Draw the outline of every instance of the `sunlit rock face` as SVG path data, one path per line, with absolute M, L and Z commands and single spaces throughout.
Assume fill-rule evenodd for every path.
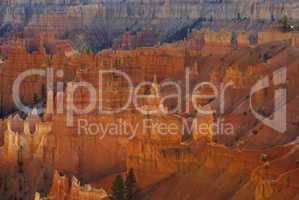
M 108 198 L 106 191 L 101 188 L 97 189 L 98 188 L 94 188 L 90 185 L 81 185 L 80 181 L 75 177 L 70 178 L 62 173 L 57 171 L 55 171 L 53 176 L 52 185 L 49 194 L 45 197 L 44 193 L 42 196 L 39 192 L 35 193 L 35 200 L 51 199 L 64 200 L 80 199 L 85 200 L 93 199 L 98 200 L 103 200 Z
M 27 116 L 21 116 L 15 112 L 0 122 L 1 142 L 0 181 L 0 195 L 3 191 L 3 199 L 40 199 L 42 193 L 59 199 L 88 199 L 94 196 L 102 198 L 103 191 L 99 191 L 88 185 L 81 186 L 80 182 L 87 183 L 100 181 L 133 168 L 137 178 L 137 186 L 141 191 L 141 199 L 269 199 L 295 199 L 298 192 L 298 91 L 299 86 L 298 74 L 298 33 L 294 32 L 289 33 L 274 31 L 266 31 L 257 33 L 207 30 L 190 32 L 184 40 L 145 48 L 138 47 L 156 41 L 152 38 L 156 31 L 141 31 L 134 34 L 127 30 L 113 48 L 96 53 L 84 48 L 80 53 L 73 48 L 73 43 L 66 38 L 61 33 L 84 28 L 96 21 L 102 25 L 113 21 L 116 28 L 122 22 L 126 22 L 123 28 L 131 23 L 132 18 L 151 21 L 153 26 L 158 29 L 168 22 L 169 32 L 175 32 L 174 25 L 178 28 L 187 21 L 196 19 L 208 12 L 213 19 L 231 19 L 239 15 L 262 19 L 278 18 L 286 12 L 296 15 L 295 8 L 288 7 L 284 2 L 222 1 L 168 1 L 125 1 L 121 3 L 116 1 L 96 1 L 81 3 L 77 1 L 54 1 L 49 5 L 48 16 L 43 13 L 43 5 L 37 5 L 37 1 L 31 1 L 33 10 L 40 6 L 40 16 L 34 12 L 25 24 L 25 35 L 19 40 L 14 40 L 1 43 L 3 59 L 0 70 L 1 112 L 10 113 L 15 110 L 11 97 L 12 83 L 17 76 L 28 68 L 41 69 L 53 67 L 55 71 L 63 69 L 64 77 L 55 77 L 55 81 L 61 81 L 64 87 L 60 91 L 52 90 L 45 93 L 44 89 L 46 81 L 44 77 L 35 76 L 25 80 L 21 89 L 21 100 L 29 104 L 35 104 L 38 96 L 45 99 L 46 114 L 38 117 L 35 109 Z M 144 96 L 138 103 L 147 111 L 142 114 L 130 106 L 126 112 L 103 116 L 96 108 L 87 114 L 81 115 L 73 112 L 73 124 L 69 126 L 67 113 L 56 113 L 60 102 L 66 106 L 70 102 L 67 91 L 80 81 L 86 81 L 92 84 L 97 90 L 104 89 L 102 95 L 95 100 L 96 104 L 103 103 L 105 109 L 118 109 L 126 102 L 129 90 L 126 82 L 117 76 L 111 75 L 104 77 L 103 82 L 99 82 L 99 73 L 101 69 L 111 70 L 116 69 L 128 74 L 132 81 L 133 87 L 144 81 L 151 81 L 150 87 L 140 91 Z M 190 89 L 202 81 L 210 81 L 219 87 L 223 84 L 234 83 L 225 92 L 222 111 L 219 97 L 212 97 L 198 102 L 211 113 L 204 115 L 197 113 L 195 109 L 185 110 L 168 113 L 158 112 L 153 115 L 149 112 L 161 107 L 166 110 L 170 107 L 174 107 L 176 102 L 171 102 L 167 105 L 160 105 L 163 98 L 174 90 L 163 87 L 163 80 L 174 80 L 186 93 L 185 76 L 186 69 L 190 69 Z M 273 97 L 278 88 L 287 89 L 287 131 L 283 134 L 267 126 L 253 116 L 250 110 L 254 109 L 259 113 L 269 117 L 278 110 L 273 110 Z M 287 69 L 287 83 L 276 86 L 272 84 L 266 89 L 258 92 L 250 98 L 250 90 L 261 78 L 268 77 L 272 82 L 274 72 L 284 65 Z M 218 130 L 211 129 L 203 131 L 197 130 L 194 123 L 211 125 L 217 122 L 217 117 L 223 123 L 230 123 L 234 126 L 227 135 L 219 134 Z M 111 132 L 104 132 L 107 127 L 120 121 L 135 125 L 142 124 L 147 127 L 137 127 L 134 137 L 130 138 L 132 130 L 115 130 Z M 90 100 L 88 92 L 81 88 L 74 92 L 74 104 L 80 108 L 86 107 Z M 176 129 L 170 134 L 164 134 L 152 126 L 160 123 L 167 125 L 175 125 Z M 205 87 L 198 90 L 198 94 L 211 95 L 213 89 Z M 23 23 L 17 11 L 13 18 L 3 17 L 16 23 Z M 183 107 L 191 103 L 188 93 L 180 96 L 183 100 Z M 21 9 L 23 5 L 19 2 L 14 2 L 13 9 Z M 31 38 L 26 34 L 31 31 L 36 32 L 38 36 Z M 183 16 L 187 18 L 176 24 L 170 23 Z M 250 37 L 255 37 L 256 43 L 250 41 Z M 101 127 L 93 130 L 95 124 Z M 191 128 L 189 134 L 184 128 Z M 62 171 L 65 175 L 59 174 L 56 170 Z M 145 15 L 152 16 L 145 19 Z M 37 49 L 30 49 L 36 45 Z M 40 48 L 46 44 L 46 48 Z
M 86 120 L 89 124 L 94 123 L 105 126 L 105 124 L 113 123 L 114 118 L 108 117 L 82 116 L 77 118 L 74 123 L 75 123 L 73 128 L 67 128 L 66 123 L 65 116 L 55 116 L 53 120 L 54 128 L 53 126 L 52 134 L 47 137 L 43 144 L 44 150 L 43 148 L 42 157 L 44 161 L 55 168 L 81 177 L 85 181 L 93 181 L 98 177 L 109 175 L 111 173 L 116 173 L 126 169 L 126 162 L 127 154 L 126 150 L 128 138 L 127 136 L 117 135 L 113 136 L 103 132 L 90 132 L 83 127 L 82 123 Z M 80 122 L 82 127 L 80 129 Z
M 69 45 L 61 45 L 58 51 L 56 46 L 64 43 L 60 41 L 52 45 L 57 49 L 54 49 L 56 53 L 50 58 L 43 47 L 39 47 L 39 49 L 30 53 L 26 47 L 18 44 L 9 43 L 1 46 L 3 56 L 5 56 L 5 62 L 1 64 L 0 75 L 2 81 L 0 90 L 1 96 L 1 116 L 13 112 L 17 109 L 12 93 L 14 91 L 16 95 L 18 91 L 13 89 L 13 86 L 19 76 L 30 69 L 33 70 L 43 70 L 45 73 L 50 66 L 54 71 L 61 70 L 66 74 L 61 78 L 55 78 L 55 81 L 62 80 L 72 79 L 73 75 L 72 69 L 64 66 L 68 64 L 68 56 L 74 54 L 74 49 Z M 30 105 L 35 104 L 46 97 L 47 84 L 46 80 L 47 80 L 46 76 L 41 76 L 34 74 L 21 79 L 19 91 L 19 96 L 24 105 Z

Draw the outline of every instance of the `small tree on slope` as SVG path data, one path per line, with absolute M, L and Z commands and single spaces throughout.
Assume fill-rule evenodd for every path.
M 132 200 L 136 191 L 136 180 L 134 172 L 132 168 L 130 169 L 125 182 L 125 196 L 126 200 Z
M 124 195 L 124 189 L 123 180 L 121 176 L 119 175 L 118 175 L 115 180 L 112 187 L 112 193 L 110 197 L 110 200 L 125 200 Z

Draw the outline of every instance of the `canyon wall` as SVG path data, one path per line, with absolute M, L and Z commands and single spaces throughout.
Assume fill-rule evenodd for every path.
M 74 75 L 74 71 L 71 64 L 69 65 L 69 61 L 67 56 L 73 55 L 74 51 L 68 43 L 64 43 L 60 41 L 57 41 L 53 48 L 57 48 L 60 44 L 59 50 L 56 49 L 56 54 L 49 57 L 42 46 L 38 50 L 31 53 L 26 50 L 28 49 L 24 46 L 9 44 L 1 46 L 3 56 L 6 58 L 0 70 L 1 83 L 0 86 L 0 111 L 3 116 L 16 110 L 16 106 L 13 99 L 13 86 L 17 79 L 23 73 L 31 69 L 47 71 L 47 68 L 52 68 L 54 71 L 61 70 L 66 74 L 61 78 L 54 77 L 54 81 L 61 80 L 72 80 Z M 14 95 L 20 97 L 21 102 L 25 105 L 29 105 L 36 104 L 45 98 L 46 96 L 47 85 L 46 76 L 42 76 L 34 74 L 24 77 L 20 84 L 18 96 L 16 92 Z
M 216 32 L 206 31 L 204 35 L 205 44 L 219 47 L 226 46 L 231 46 L 232 38 L 232 33 L 228 32 Z
M 174 78 L 184 73 L 185 66 L 188 60 L 188 58 L 185 50 L 181 49 L 163 47 L 160 48 L 140 48 L 130 51 L 112 51 L 108 50 L 100 52 L 97 56 L 99 67 L 101 69 L 117 69 L 128 74 L 134 84 L 144 80 L 153 81 L 155 75 L 159 81 L 168 78 Z
M 237 43 L 238 47 L 246 47 L 250 46 L 251 42 L 250 44 L 250 33 L 244 32 L 241 32 L 237 33 Z
M 261 44 L 278 41 L 282 41 L 287 40 L 285 41 L 290 41 L 291 37 L 292 37 L 292 33 L 286 33 L 274 31 L 270 31 L 268 32 L 259 32 L 258 35 L 258 43 Z
M 156 116 L 148 116 L 152 124 L 164 122 L 166 124 L 176 123 L 179 127 L 172 135 L 160 135 L 157 129 L 151 128 L 142 133 L 137 134 L 137 137 L 130 141 L 128 147 L 128 168 L 133 168 L 137 176 L 138 187 L 143 188 L 150 187 L 176 174 L 190 173 L 195 173 L 196 177 L 200 173 L 211 175 L 214 173 L 223 173 L 236 174 L 248 180 L 252 172 L 254 173 L 251 181 L 255 182 L 269 178 L 264 176 L 263 163 L 259 158 L 263 153 L 267 155 L 270 161 L 277 159 L 289 154 L 291 158 L 284 158 L 291 163 L 289 167 L 280 166 L 284 162 L 280 161 L 278 167 L 274 164 L 268 169 L 269 176 L 278 178 L 284 171 L 282 170 L 290 171 L 296 168 L 296 160 L 293 156 L 293 150 L 297 149 L 297 145 L 281 146 L 263 151 L 259 150 L 249 150 L 236 148 L 230 149 L 224 146 L 208 141 L 204 134 L 197 134 L 198 140 L 181 143 L 182 135 L 182 120 L 173 116 L 166 116 L 162 117 Z M 260 169 L 261 175 L 254 171 L 256 169 Z M 276 168 L 280 169 L 276 173 Z M 297 155 L 297 151 L 294 154 Z M 223 181 L 228 181 L 224 179 Z
M 35 200 L 44 200 L 48 199 L 63 200 L 71 200 L 75 199 L 86 200 L 101 200 L 108 199 L 108 196 L 105 190 L 101 189 L 93 188 L 92 186 L 88 185 L 81 185 L 80 181 L 75 177 L 70 178 L 63 174 L 59 172 L 55 171 L 54 174 L 50 191 L 47 197 L 41 197 L 41 193 L 36 193 L 35 196 Z
M 241 2 L 237 0 L 232 1 L 224 0 L 190 0 L 186 1 L 168 0 L 144 1 L 138 0 L 121 2 L 120 0 L 110 1 L 95 0 L 79 1 L 69 1 L 57 0 L 48 3 L 49 9 L 53 9 L 57 6 L 66 7 L 70 10 L 77 9 L 81 12 L 76 14 L 84 16 L 88 15 L 92 16 L 92 13 L 84 12 L 89 9 L 90 5 L 97 11 L 98 16 L 103 17 L 110 17 L 114 18 L 125 17 L 143 18 L 147 17 L 158 18 L 175 18 L 188 17 L 192 19 L 211 17 L 214 19 L 231 19 L 239 17 L 245 17 L 253 19 L 266 19 L 270 20 L 274 18 L 279 19 L 282 15 L 287 14 L 294 19 L 298 19 L 298 11 L 296 6 L 299 3 L 294 0 L 282 1 L 273 1 L 269 0 L 263 1 L 259 1 L 245 0 Z M 1 5 L 4 7 L 9 6 L 5 9 L 6 15 L 13 19 L 13 13 L 26 14 L 25 8 L 21 6 L 28 5 L 33 9 L 42 8 L 47 2 L 42 0 L 30 1 L 20 1 L 2 1 Z
M 1 1 L 0 6 L 0 23 L 4 34 L 8 24 L 9 26 L 25 28 L 28 32 L 38 31 L 56 32 L 62 36 L 66 33 L 81 30 L 88 30 L 83 33 L 91 46 L 95 44 L 91 41 L 100 40 L 106 41 L 95 41 L 100 44 L 96 48 L 101 48 L 111 46 L 112 41 L 128 30 L 134 32 L 142 31 L 148 29 L 160 34 L 160 41 L 166 41 L 174 35 L 181 39 L 188 28 L 201 27 L 203 21 L 208 22 L 221 21 L 225 23 L 233 23 L 239 20 L 246 20 L 251 22 L 265 20 L 269 22 L 278 21 L 282 16 L 287 15 L 292 19 L 299 20 L 299 15 L 298 2 L 294 0 L 282 1 L 284 0 L 274 1 L 270 0 L 262 1 L 256 1 L 248 0 L 240 1 L 236 0 L 232 1 L 226 0 L 190 0 L 186 1 L 170 0 L 143 1 L 139 0 L 129 1 L 104 1 L 100 0 L 70 1 L 64 1 L 60 0 L 48 2 L 41 0 L 31 1 Z
M 41 145 L 41 150 L 39 153 L 40 158 L 46 163 L 56 169 L 69 173 L 74 174 L 85 181 L 93 181 L 100 177 L 110 174 L 124 171 L 126 168 L 126 161 L 127 155 L 126 151 L 128 136 L 123 133 L 110 132 L 112 124 L 116 124 L 120 122 L 117 120 L 130 120 L 130 118 L 126 116 L 120 117 L 118 119 L 108 116 L 82 116 L 75 118 L 73 127 L 67 127 L 66 115 L 58 115 L 53 117 L 53 125 L 52 134 L 47 136 Z M 97 129 L 96 125 L 101 127 Z

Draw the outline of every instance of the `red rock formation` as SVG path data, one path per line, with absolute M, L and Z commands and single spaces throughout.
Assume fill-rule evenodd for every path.
M 206 54 L 224 54 L 228 52 L 232 49 L 232 33 L 230 32 L 212 32 L 207 30 L 207 31 L 204 32 L 204 44 L 203 53 Z
M 237 35 L 237 43 L 238 47 L 246 47 L 250 46 L 250 42 L 249 37 L 250 37 L 250 33 L 244 32 L 238 32 Z
M 297 49 L 299 46 L 299 34 L 297 33 L 295 34 L 293 34 L 292 37 L 292 46 L 296 47 Z
M 104 189 L 99 189 L 93 188 L 89 185 L 83 185 L 82 187 L 78 179 L 74 177 L 73 176 L 70 182 L 70 180 L 67 176 L 55 171 L 54 174 L 51 188 L 49 193 L 46 198 L 41 198 L 39 193 L 35 193 L 35 200 L 51 199 L 60 200 L 73 200 L 77 199 L 84 200 L 103 200 L 108 198 L 108 196 Z
M 10 40 L 6 45 L 2 46 L 2 52 L 4 57 L 6 58 L 3 62 L 0 73 L 1 79 L 1 86 L 0 91 L 1 97 L 0 99 L 2 108 L 1 109 L 1 113 L 3 114 L 11 112 L 15 110 L 15 106 L 12 97 L 13 84 L 19 75 L 29 69 L 40 69 L 45 70 L 48 68 L 52 68 L 55 72 L 61 68 L 64 72 L 64 76 L 60 78 L 54 77 L 55 81 L 60 80 L 68 81 L 73 79 L 74 69 L 68 66 L 68 61 L 66 57 L 73 56 L 75 52 L 68 41 L 55 40 L 48 44 L 53 45 L 54 49 L 53 50 L 54 53 L 51 57 L 46 54 L 45 50 L 42 46 L 38 46 L 38 50 L 28 54 L 26 50 L 25 40 Z M 46 77 L 35 75 L 23 80 L 20 90 L 20 96 L 21 100 L 25 105 L 37 103 L 37 101 L 44 97 L 46 93 Z
M 130 32 L 125 32 L 120 39 L 115 40 L 112 45 L 112 49 L 117 50 L 131 50 L 136 48 L 145 47 L 150 47 L 155 45 L 158 41 L 157 34 L 156 34 L 153 32 L 148 30 L 146 31 L 141 31 L 134 34 Z
M 292 37 L 292 33 L 285 33 L 274 31 L 271 31 L 267 32 L 259 32 L 258 35 L 258 44 L 263 44 L 273 42 L 282 41 L 286 41 L 290 42 L 290 40 Z
M 36 68 L 52 66 L 56 69 L 64 69 L 65 78 L 55 77 L 55 80 L 65 81 L 67 91 L 80 81 L 88 81 L 98 90 L 103 89 L 102 97 L 93 100 L 97 105 L 102 102 L 107 110 L 122 107 L 128 94 L 128 84 L 119 76 L 113 73 L 102 78 L 104 83 L 100 83 L 98 70 L 103 69 L 109 70 L 116 69 L 125 72 L 131 77 L 134 86 L 143 81 L 152 81 L 156 77 L 149 94 L 140 100 L 143 106 L 151 109 L 159 106 L 163 93 L 160 89 L 158 83 L 167 78 L 172 78 L 178 81 L 182 79 L 185 67 L 192 67 L 192 81 L 207 80 L 211 79 L 218 86 L 223 82 L 233 81 L 236 85 L 228 89 L 225 99 L 225 112 L 206 115 L 197 115 L 196 121 L 208 124 L 214 123 L 216 117 L 233 124 L 236 129 L 231 137 L 216 137 L 214 131 L 206 130 L 203 134 L 208 134 L 210 142 L 193 130 L 193 137 L 184 138 L 184 119 L 180 115 L 159 113 L 142 115 L 130 107 L 126 112 L 110 115 L 101 114 L 96 108 L 87 114 L 81 115 L 73 113 L 73 125 L 69 126 L 67 113 L 54 113 L 48 122 L 53 129 L 37 144 L 34 139 L 30 146 L 36 158 L 35 162 L 41 162 L 46 166 L 77 176 L 85 182 L 98 181 L 100 177 L 124 171 L 128 168 L 133 168 L 136 174 L 138 187 L 142 189 L 149 187 L 150 194 L 146 193 L 148 199 L 197 199 L 265 199 L 269 198 L 292 199 L 298 192 L 297 162 L 298 150 L 296 141 L 298 120 L 297 116 L 298 94 L 298 50 L 282 42 L 257 47 L 253 49 L 240 47 L 239 51 L 231 51 L 231 34 L 219 32 L 204 36 L 206 46 L 201 48 L 201 35 L 190 36 L 184 42 L 153 48 L 138 49 L 127 51 L 103 51 L 96 56 L 83 50 L 82 55 L 75 55 L 66 59 L 66 55 L 55 54 L 49 58 L 42 49 L 29 55 L 23 48 L 12 49 L 5 63 L 2 73 L 8 71 L 12 79 L 31 65 Z M 289 88 L 288 113 L 295 114 L 288 118 L 288 131 L 281 135 L 269 128 L 258 123 L 250 113 L 248 96 L 251 88 L 257 81 L 266 76 L 271 80 L 276 69 L 287 64 L 289 81 L 283 87 Z M 76 198 L 85 199 L 99 193 L 89 186 L 82 187 L 76 178 L 70 183 L 61 176 L 56 174 L 50 194 L 60 199 Z M 272 86 L 267 90 L 257 93 L 252 99 L 255 106 L 271 116 L 272 96 L 276 87 Z M 22 119 L 14 118 L 8 127 L 14 132 L 32 133 L 40 129 L 31 125 L 38 122 L 31 115 L 24 124 Z M 83 88 L 79 88 L 74 93 L 75 98 L 73 102 L 78 108 L 85 108 L 89 103 L 89 93 Z M 4 141 L 10 141 L 11 161 L 15 162 L 12 166 L 16 167 L 16 150 L 21 141 L 18 134 Z M 39 86 L 44 81 L 34 77 L 24 88 L 24 98 L 30 102 L 30 93 L 37 90 L 32 82 Z M 136 130 L 137 135 L 131 141 L 127 140 L 135 132 L 129 127 L 119 130 L 102 127 L 124 122 L 134 126 L 141 124 Z M 63 98 L 58 102 L 54 102 L 56 91 L 53 91 L 53 96 L 48 98 L 56 110 L 59 102 L 71 102 L 66 96 L 56 94 Z M 212 110 L 219 99 L 215 98 L 208 107 Z M 38 173 L 33 175 L 33 185 L 37 184 Z M 199 91 L 205 95 L 212 92 L 205 88 Z M 268 162 L 261 161 L 262 153 L 267 155 Z M 165 126 L 171 126 L 171 133 L 165 133 Z M 9 96 L 9 91 L 4 88 L 2 93 Z M 9 83 L 10 79 L 2 74 L 2 78 Z M 218 46 L 220 52 L 213 52 Z M 184 116 L 194 116 L 192 112 Z M 147 94 L 145 88 L 141 93 Z M 13 182 L 14 187 L 19 186 Z M 284 194 L 277 193 L 282 190 Z M 11 58 L 21 58 L 16 60 Z
M 104 51 L 99 54 L 96 58 L 100 61 L 99 66 L 100 69 L 109 69 L 113 68 L 118 69 L 128 74 L 131 79 L 132 79 L 133 83 L 138 82 L 141 80 L 147 80 L 152 81 L 154 76 L 156 75 L 158 80 L 162 80 L 166 78 L 178 76 L 177 75 L 184 72 L 184 65 L 186 61 L 185 52 L 181 50 L 174 49 L 168 48 L 147 48 L 145 49 L 138 49 L 130 51 Z M 138 74 L 138 76 L 135 75 Z

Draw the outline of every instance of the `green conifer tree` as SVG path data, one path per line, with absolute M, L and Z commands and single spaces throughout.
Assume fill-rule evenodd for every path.
M 134 172 L 132 168 L 130 169 L 125 182 L 125 199 L 128 200 L 132 200 L 136 191 L 136 180 Z
M 115 179 L 115 180 L 112 187 L 112 193 L 110 197 L 110 200 L 122 200 L 126 199 L 124 197 L 124 189 L 123 180 L 121 176 L 119 174 Z

